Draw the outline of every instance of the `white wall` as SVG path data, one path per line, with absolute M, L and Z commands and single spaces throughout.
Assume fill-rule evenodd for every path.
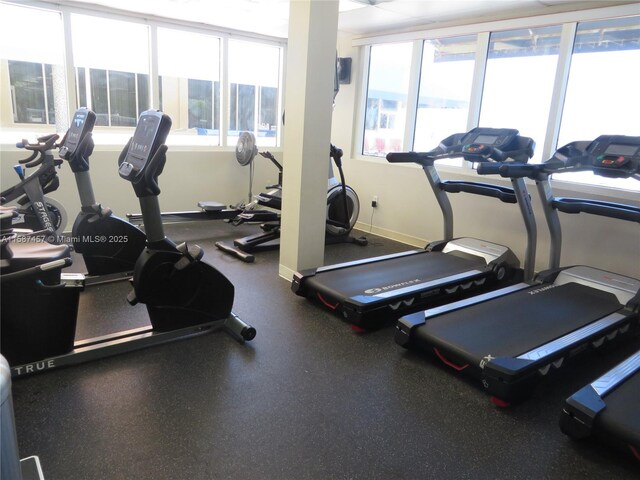
M 213 200 L 228 204 L 235 204 L 241 201 L 246 201 L 249 187 L 249 167 L 242 167 L 235 161 L 235 152 L 185 151 L 183 147 L 170 148 L 167 155 L 167 162 L 159 181 L 161 190 L 160 203 L 163 211 L 197 209 L 196 202 L 204 200 Z M 121 150 L 96 147 L 90 159 L 90 169 L 96 200 L 112 209 L 116 215 L 123 217 L 127 213 L 136 213 L 140 211 L 138 201 L 129 183 L 119 177 L 117 169 L 117 161 Z M 60 189 L 48 195 L 63 203 L 69 216 L 69 222 L 67 229 L 71 228 L 73 219 L 80 209 L 80 205 L 74 177 L 66 161 L 59 172 Z M 12 168 L 22 158 L 26 157 L 25 152 L 8 145 L 3 145 L 0 154 L 0 170 L 1 186 L 3 190 L 17 182 L 18 178 Z M 278 182 L 277 168 L 266 159 L 256 155 L 253 194 L 264 190 L 265 185 Z M 274 156 L 281 159 L 282 155 L 274 149 Z

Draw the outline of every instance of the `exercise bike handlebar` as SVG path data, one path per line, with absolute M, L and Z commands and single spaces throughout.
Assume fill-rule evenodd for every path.
M 0 283 L 5 282 L 9 282 L 18 280 L 33 276 L 36 276 L 45 271 L 66 267 L 72 264 L 72 259 L 70 257 L 49 262 L 12 273 L 3 274 L 0 278 Z
M 29 168 L 37 166 L 43 162 L 46 152 L 56 147 L 56 142 L 59 138 L 59 134 L 52 134 L 37 138 L 38 143 L 30 143 L 24 139 L 16 144 L 16 148 L 23 148 L 33 152 L 28 158 L 19 160 L 19 163 L 24 165 Z
M 68 150 L 65 152 L 66 147 L 64 146 L 66 135 L 60 143 L 60 145 L 63 145 L 60 150 L 62 158 L 68 161 L 73 172 L 85 172 L 89 170 L 89 158 L 93 152 L 95 144 L 92 138 L 92 132 L 87 132 L 82 139 L 76 148 L 74 153 L 70 155 Z
M 38 159 L 35 163 L 31 164 L 32 161 L 36 160 L 40 152 L 34 151 L 29 157 L 25 159 L 19 160 L 19 163 L 28 166 L 33 166 L 37 165 L 42 162 L 42 159 Z M 16 144 L 17 149 L 18 148 L 24 148 L 23 144 L 24 143 L 20 142 Z M 27 142 L 24 139 L 23 142 Z
M 56 142 L 59 138 L 59 134 L 52 134 L 44 136 L 37 138 L 37 143 L 29 143 L 28 140 L 23 139 L 22 141 L 16 145 L 19 148 L 25 148 L 26 150 L 30 150 L 40 152 L 44 152 L 51 149 L 55 147 Z

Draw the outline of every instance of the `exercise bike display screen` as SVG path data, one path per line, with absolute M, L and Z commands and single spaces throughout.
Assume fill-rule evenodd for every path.
M 146 115 L 141 116 L 128 152 L 127 161 L 132 164 L 138 169 L 142 168 L 149 158 L 151 153 L 154 140 L 159 128 L 160 122 L 160 118 L 156 116 Z
M 158 111 L 150 111 L 142 112 L 140 117 L 133 137 L 128 147 L 126 155 L 119 168 L 120 176 L 132 181 L 136 181 L 138 176 L 144 169 L 149 159 L 153 157 L 158 147 L 165 141 L 170 129 L 171 121 L 168 116 Z
M 86 134 L 92 130 L 96 120 L 96 116 L 95 113 L 85 108 L 81 108 L 76 111 L 72 120 L 71 125 L 66 135 L 64 143 L 60 150 L 60 155 L 67 159 L 74 154 L 80 143 Z

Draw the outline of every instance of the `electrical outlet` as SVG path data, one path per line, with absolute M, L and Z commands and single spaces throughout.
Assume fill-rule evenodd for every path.
M 377 208 L 378 206 L 378 196 L 376 195 L 375 194 L 372 198 L 371 205 L 373 208 Z

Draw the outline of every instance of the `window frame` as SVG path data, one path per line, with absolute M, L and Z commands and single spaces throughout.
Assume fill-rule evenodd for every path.
M 198 144 L 180 143 L 180 148 L 200 149 L 225 151 L 235 149 L 235 141 L 232 146 L 227 144 L 228 119 L 226 113 L 229 107 L 228 42 L 232 39 L 274 46 L 281 49 L 280 62 L 278 66 L 278 96 L 277 100 L 278 118 L 282 118 L 285 90 L 284 81 L 285 75 L 287 48 L 286 39 L 248 32 L 242 32 L 215 26 L 210 27 L 186 21 L 133 12 L 122 14 L 109 7 L 96 4 L 88 5 L 75 5 L 55 4 L 44 1 L 24 1 L 16 6 L 40 9 L 60 14 L 62 19 L 62 23 L 67 93 L 67 118 L 70 119 L 78 106 L 78 96 L 76 66 L 74 61 L 71 26 L 71 15 L 75 14 L 139 24 L 147 27 L 149 34 L 149 108 L 160 108 L 160 96 L 158 84 L 158 53 L 157 32 L 158 28 L 174 29 L 217 37 L 220 41 L 220 106 L 219 110 L 220 144 L 203 146 Z M 99 134 L 107 134 L 101 143 L 111 149 L 121 145 L 121 136 L 117 134 L 133 132 L 134 127 L 96 126 L 95 131 Z M 51 125 L 43 124 L 15 123 L 11 117 L 3 126 L 8 129 L 27 129 L 38 133 L 43 132 L 50 133 Z M 278 127 L 276 138 L 277 148 L 281 148 L 282 143 L 283 129 Z M 187 116 L 186 98 L 180 114 Z M 113 139 L 107 138 L 109 133 L 116 134 Z M 67 129 L 67 125 L 58 128 Z M 88 75 L 85 81 L 89 81 Z
M 574 43 L 576 38 L 578 23 L 583 22 L 638 16 L 637 5 L 623 5 L 521 18 L 398 33 L 391 33 L 379 36 L 361 36 L 353 39 L 352 46 L 358 49 L 360 81 L 356 95 L 351 152 L 352 157 L 362 161 L 387 164 L 384 158 L 363 154 L 364 140 L 364 128 L 371 46 L 380 44 L 414 41 L 409 90 L 409 95 L 417 94 L 420 84 L 421 55 L 425 41 L 476 34 L 477 40 L 474 75 L 467 125 L 467 130 L 478 126 L 479 122 L 490 37 L 491 32 L 557 25 L 561 27 L 559 52 L 552 93 L 551 104 L 546 126 L 544 139 L 536 139 L 543 159 L 550 158 L 556 149 L 567 88 Z M 573 182 L 558 176 L 555 180 L 559 188 L 570 192 L 595 193 L 613 198 L 637 201 L 637 192 L 622 189 L 610 186 Z M 408 101 L 405 129 L 405 146 L 413 147 L 417 102 Z M 459 175 L 472 175 L 473 165 L 462 160 L 460 166 L 443 165 L 441 170 Z M 396 164 L 400 168 L 419 168 L 415 165 Z

